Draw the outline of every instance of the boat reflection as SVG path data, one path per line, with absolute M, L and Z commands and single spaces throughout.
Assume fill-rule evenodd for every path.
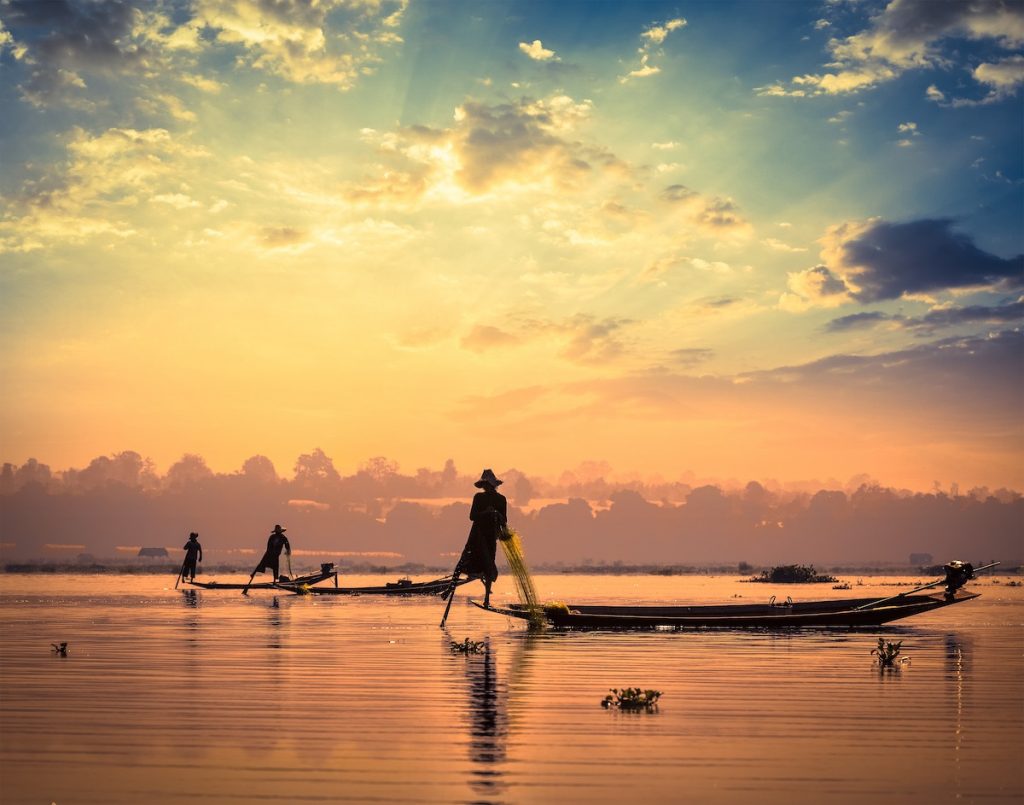
M 956 797 L 959 798 L 964 792 L 964 781 L 961 770 L 961 760 L 964 737 L 965 697 L 965 690 L 969 674 L 970 664 L 971 644 L 969 638 L 951 632 L 945 636 L 945 662 L 946 678 L 952 689 L 953 695 L 949 697 L 953 707 L 953 748 L 952 779 Z

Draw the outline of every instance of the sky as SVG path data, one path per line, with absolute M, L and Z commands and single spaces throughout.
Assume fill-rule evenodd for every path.
M 1023 489 L 1024 137 L 1024 4 L 986 0 L 970 2 L 449 2 L 445 0 L 0 0 L 0 364 L 5 392 L 0 424 L 3 460 L 81 468 L 95 456 L 134 449 L 164 467 L 193 452 L 223 472 L 260 453 L 288 471 L 299 454 L 321 447 L 344 472 L 373 456 L 388 456 L 405 471 L 445 462 L 549 474 L 598 461 L 622 476 L 842 480 L 864 473 L 890 485 L 927 490 L 936 482 Z

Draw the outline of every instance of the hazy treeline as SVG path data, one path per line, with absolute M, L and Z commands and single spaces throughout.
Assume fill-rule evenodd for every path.
M 373 457 L 351 475 L 342 475 L 320 449 L 299 457 L 291 478 L 281 477 L 268 458 L 254 455 L 236 473 L 214 473 L 200 456 L 186 455 L 161 476 L 140 454 L 129 451 L 94 459 L 86 468 L 56 472 L 33 459 L 18 467 L 6 463 L 0 473 L 0 541 L 4 558 L 71 558 L 79 552 L 108 557 L 126 546 L 181 546 L 191 530 L 199 531 L 206 551 L 261 549 L 273 524 L 285 524 L 295 549 L 332 553 L 397 554 L 379 560 L 445 566 L 462 547 L 468 530 L 469 505 L 479 471 L 460 473 L 450 459 L 441 470 L 419 469 L 412 475 L 402 474 L 395 462 Z M 530 562 L 615 562 L 693 564 L 746 561 L 762 564 L 794 562 L 907 562 L 910 553 L 931 553 L 936 560 L 1021 559 L 1024 499 L 1009 490 L 936 491 L 926 494 L 897 491 L 866 482 L 855 488 L 792 492 L 752 482 L 737 488 L 670 482 L 608 482 L 596 466 L 549 481 L 509 469 L 499 472 L 510 504 L 510 523 L 522 533 Z

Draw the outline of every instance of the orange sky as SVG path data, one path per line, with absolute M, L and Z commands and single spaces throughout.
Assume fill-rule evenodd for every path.
M 0 11 L 6 156 L 0 180 L 2 443 L 5 462 L 35 457 L 57 469 L 84 465 L 97 455 L 135 449 L 165 468 L 187 451 L 225 472 L 260 452 L 287 473 L 299 454 L 321 446 L 343 470 L 384 454 L 408 471 L 446 460 L 554 476 L 585 461 L 604 461 L 620 474 L 793 481 L 870 475 L 887 484 L 930 490 L 933 483 L 1024 488 L 1022 405 L 1021 70 L 1024 11 L 963 7 L 947 19 L 910 19 L 885 7 L 875 15 L 800 4 L 744 8 L 759 18 L 739 31 L 729 10 L 709 3 L 685 17 L 656 3 L 617 8 L 532 4 L 513 17 L 494 4 L 449 19 L 436 4 L 326 2 L 293 17 L 248 0 L 226 0 L 128 13 L 119 7 L 44 19 L 31 3 Z

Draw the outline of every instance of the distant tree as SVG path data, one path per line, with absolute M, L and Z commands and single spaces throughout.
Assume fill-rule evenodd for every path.
M 170 467 L 164 480 L 167 487 L 174 490 L 178 490 L 193 486 L 197 486 L 213 478 L 213 473 L 207 465 L 204 458 L 196 454 L 185 454 L 181 459 Z
M 324 453 L 322 449 L 316 448 L 312 453 L 299 455 L 294 470 L 295 474 L 294 479 L 297 484 L 318 487 L 337 484 L 340 480 L 340 476 L 333 464 L 333 460 Z
M 246 460 L 242 466 L 241 472 L 247 479 L 260 484 L 270 484 L 279 481 L 274 465 L 270 459 L 262 455 L 254 455 Z
M 369 459 L 361 465 L 360 471 L 365 473 L 374 481 L 381 484 L 385 484 L 397 475 L 399 470 L 399 465 L 397 461 L 390 460 L 383 456 L 378 456 Z

